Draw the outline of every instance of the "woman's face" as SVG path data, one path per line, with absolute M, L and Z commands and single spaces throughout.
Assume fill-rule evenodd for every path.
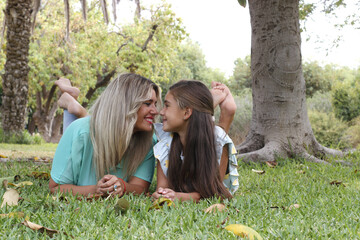
M 171 93 L 172 92 L 168 92 L 165 97 L 163 109 L 159 112 L 162 117 L 163 123 L 163 130 L 169 132 L 184 132 L 186 129 L 185 113 L 186 111 L 185 109 L 181 109 L 175 99 Z
M 134 127 L 134 132 L 141 131 L 152 131 L 155 116 L 159 114 L 157 108 L 156 109 L 157 101 L 156 92 L 152 89 L 152 94 L 150 99 L 142 103 L 142 104 L 140 108 L 137 113 L 137 120 Z

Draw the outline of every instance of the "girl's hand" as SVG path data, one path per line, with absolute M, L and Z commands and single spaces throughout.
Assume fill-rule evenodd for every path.
M 157 191 L 152 194 L 152 198 L 153 196 L 156 200 L 157 199 L 161 197 L 167 198 L 173 201 L 176 197 L 176 192 L 173 190 L 169 188 L 163 188 L 159 187 Z
M 99 180 L 96 186 L 96 193 L 102 194 L 106 194 L 117 195 L 121 196 L 124 194 L 125 186 L 123 186 L 123 182 L 120 180 L 114 175 L 106 175 L 100 180 Z

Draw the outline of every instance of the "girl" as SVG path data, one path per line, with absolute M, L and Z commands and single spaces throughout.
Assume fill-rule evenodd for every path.
M 153 135 L 153 125 L 154 119 L 158 112 L 156 105 L 160 100 L 160 91 L 157 85 L 150 80 L 135 74 L 122 74 L 111 82 L 94 104 L 90 110 L 91 116 L 78 119 L 70 125 L 63 135 L 59 143 L 54 157 L 49 185 L 51 192 L 61 191 L 84 195 L 95 194 L 109 194 L 122 196 L 126 192 L 132 192 L 138 194 L 147 192 L 153 176 L 155 161 L 153 154 L 153 145 L 156 141 Z M 86 111 L 75 101 L 78 94 L 67 81 L 63 79 L 56 83 L 64 93 L 59 101 L 60 106 L 68 109 L 70 113 L 79 113 L 79 117 L 86 116 Z
M 202 198 L 215 197 L 230 198 L 232 193 L 238 188 L 237 162 L 235 156 L 236 151 L 232 141 L 226 134 L 234 117 L 236 106 L 229 90 L 226 86 L 216 83 L 212 91 L 216 104 L 220 102 L 221 114 L 219 125 L 215 127 L 213 119 L 214 111 L 213 97 L 205 85 L 197 81 L 181 81 L 171 86 L 164 100 L 164 108 L 159 112 L 163 119 L 163 124 L 155 124 L 155 128 L 159 141 L 154 148 L 154 153 L 157 160 L 157 190 L 152 195 L 155 199 L 162 197 L 173 199 L 198 201 Z M 222 90 L 225 94 L 219 94 L 217 90 Z

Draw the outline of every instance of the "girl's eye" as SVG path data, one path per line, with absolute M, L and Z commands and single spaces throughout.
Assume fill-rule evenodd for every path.
M 150 106 L 152 104 L 148 102 L 143 103 L 147 106 Z

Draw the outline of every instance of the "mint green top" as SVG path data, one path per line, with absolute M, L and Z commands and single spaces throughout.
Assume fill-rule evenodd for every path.
M 54 181 L 58 184 L 71 184 L 79 186 L 93 185 L 97 185 L 96 173 L 93 164 L 93 146 L 90 137 L 90 117 L 76 119 L 66 130 L 61 139 L 56 150 L 52 165 L 51 176 Z M 153 145 L 157 142 L 156 137 L 154 133 L 153 139 L 153 143 L 149 150 L 149 151 L 142 163 L 138 168 L 133 176 L 137 177 L 151 183 L 154 174 L 155 160 L 153 153 Z M 116 168 L 110 172 L 110 174 L 122 178 L 124 177 L 123 167 L 119 164 Z

